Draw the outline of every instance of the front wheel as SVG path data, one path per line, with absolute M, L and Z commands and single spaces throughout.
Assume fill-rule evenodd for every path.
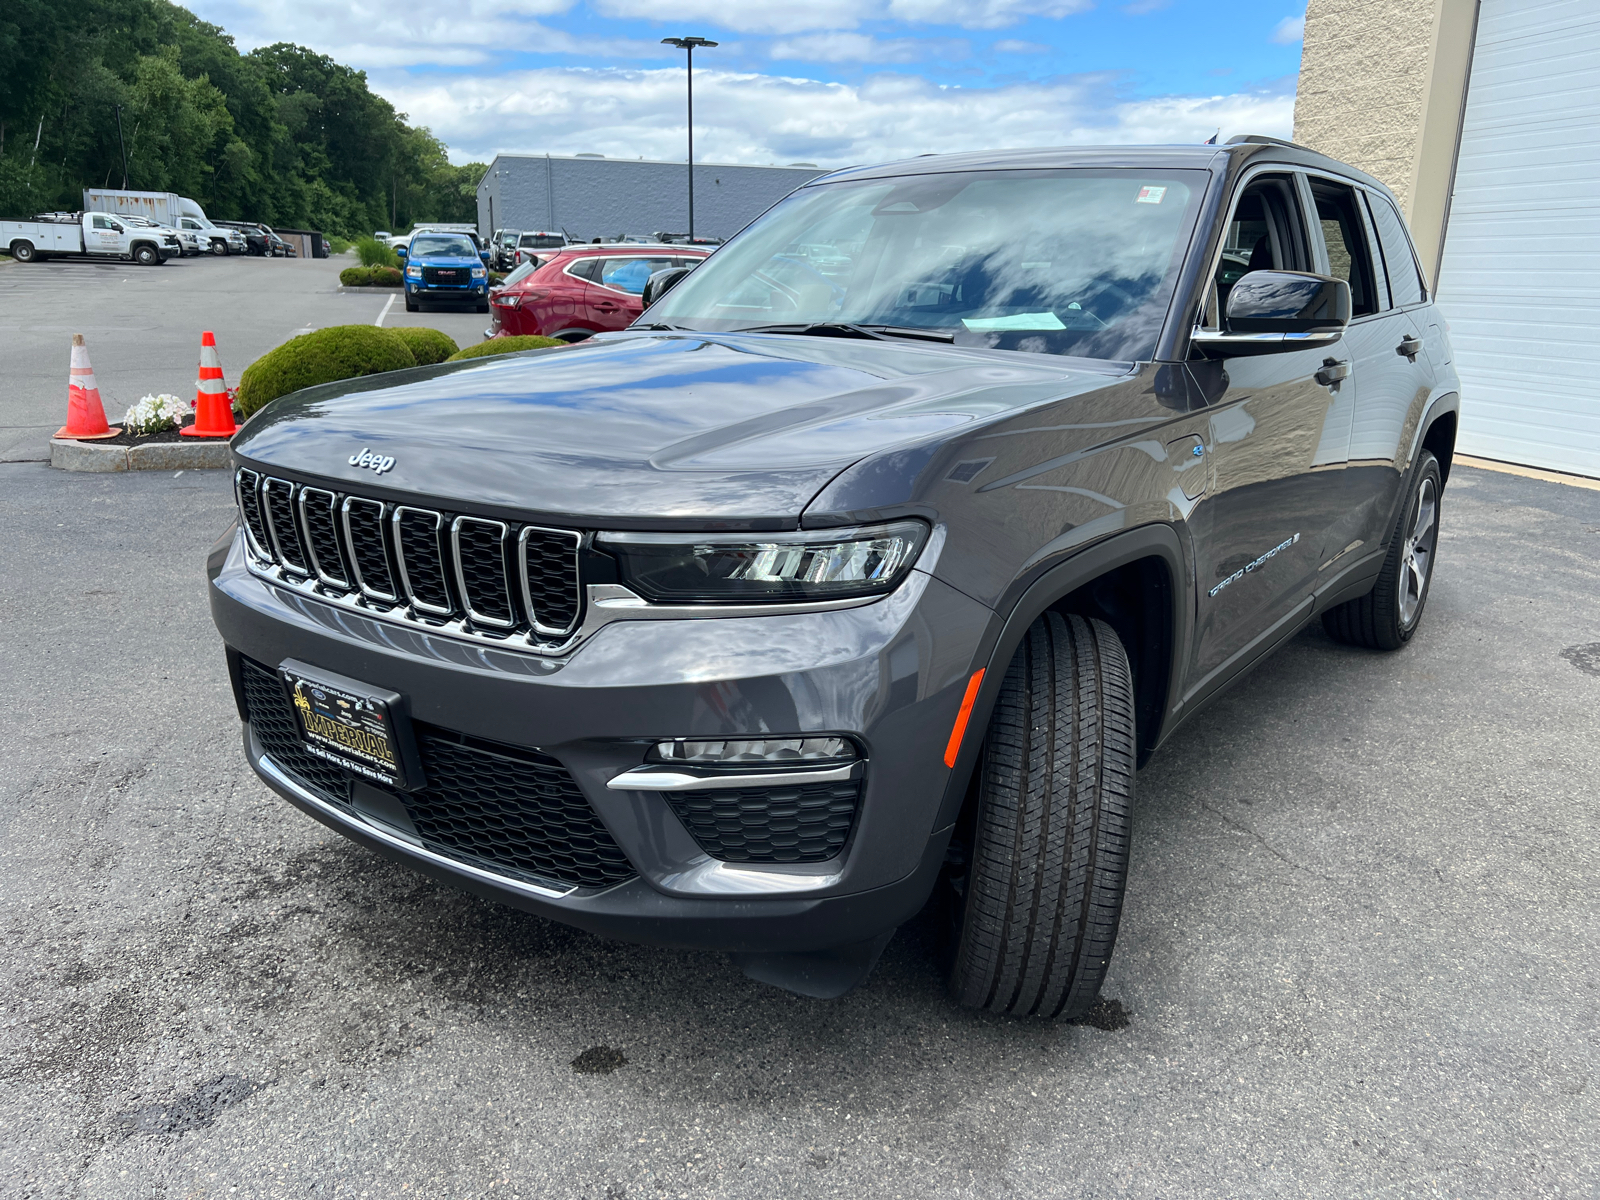
M 214 240 L 210 243 L 211 253 L 216 256 L 226 256 L 228 253 L 228 247 L 226 242 L 221 240 Z
M 1073 1018 L 1093 1006 L 1110 963 L 1118 929 L 1127 870 L 1136 745 L 1132 675 L 1123 645 L 1110 626 L 1099 620 L 1051 612 L 1040 617 L 1028 631 L 1009 666 L 986 734 L 978 784 L 951 989 L 959 1003 L 1001 1014 Z
M 154 247 L 147 245 L 140 245 L 134 249 L 133 254 L 134 261 L 142 266 L 157 265 L 160 261 L 160 255 Z
M 1391 535 L 1388 552 L 1376 583 L 1368 594 L 1334 607 L 1323 614 L 1324 630 L 1338 642 L 1391 652 L 1407 644 L 1419 626 L 1431 585 L 1437 552 L 1443 476 L 1434 454 L 1423 450 L 1413 474 L 1410 489 Z

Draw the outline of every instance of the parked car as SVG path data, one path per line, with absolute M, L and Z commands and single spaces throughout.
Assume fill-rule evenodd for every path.
M 209 244 L 203 248 L 196 230 L 188 229 L 173 229 L 149 218 L 134 214 L 121 214 L 118 219 L 133 226 L 150 229 L 165 234 L 171 234 L 176 237 L 181 248 L 181 256 L 197 256 L 205 252 Z
M 407 246 L 397 250 L 404 262 L 404 284 L 407 311 L 419 311 L 422 303 L 432 301 L 472 302 L 478 312 L 488 312 L 488 251 L 479 248 L 476 238 L 464 232 L 422 232 L 413 234 Z
M 509 271 L 516 266 L 515 253 L 516 243 L 521 231 L 503 229 L 494 231 L 489 244 L 491 256 L 490 263 L 491 267 L 499 271 Z
M 953 998 L 1001 1014 L 1073 1017 L 1091 1008 L 1112 957 L 1128 870 L 1137 769 L 1185 726 L 1189 754 L 1239 735 L 1209 702 L 1316 618 L 1335 640 L 1372 651 L 1401 649 L 1418 633 L 1430 591 L 1460 402 L 1451 346 L 1391 192 L 1370 175 L 1290 143 L 1252 136 L 1226 145 L 999 151 L 921 158 L 831 173 L 794 191 L 666 291 L 631 327 L 575 346 L 311 388 L 275 401 L 234 437 L 239 526 L 208 558 L 211 609 L 224 641 L 250 763 L 269 787 L 336 831 L 439 880 L 623 941 L 727 950 L 748 975 L 813 996 L 837 995 L 865 976 L 895 930 L 937 892 L 949 906 Z M 1415 688 L 1396 711 L 1427 712 L 1427 689 L 1373 663 L 1375 689 Z M 601 270 L 627 253 L 562 251 L 530 277 L 572 264 Z M 791 250 L 822 246 L 856 266 L 827 278 Z M 1226 247 L 1251 246 L 1249 270 L 1233 279 Z M 1357 883 L 1369 856 L 1352 846 L 1343 873 Z
M 518 235 L 513 265 L 520 264 L 537 254 L 542 256 L 544 252 L 565 247 L 568 243 L 568 239 L 564 233 L 545 231 L 525 231 Z
M 602 331 L 623 329 L 642 313 L 644 287 L 653 274 L 673 268 L 697 265 L 706 255 L 693 247 L 648 247 L 582 244 L 543 252 L 535 269 L 524 274 L 520 268 L 489 296 L 491 320 L 486 337 L 528 334 L 578 341 Z
M 241 221 L 226 221 L 218 223 L 241 234 L 244 240 L 244 252 L 253 256 L 268 256 L 271 252 L 271 238 L 264 226 L 257 223 Z
M 95 188 L 84 188 L 83 193 L 83 211 L 102 212 L 117 216 L 138 215 L 180 232 L 187 231 L 194 233 L 200 243 L 212 254 L 222 256 L 245 251 L 244 239 L 237 231 L 226 228 L 225 223 L 211 221 L 197 202 L 174 193 Z

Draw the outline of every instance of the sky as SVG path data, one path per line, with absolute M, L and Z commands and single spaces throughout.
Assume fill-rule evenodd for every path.
M 1304 0 L 620 0 L 189 0 L 188 8 L 232 34 L 241 50 L 288 39 L 366 72 L 372 88 L 448 144 L 452 162 L 488 161 L 498 152 L 574 154 L 683 161 L 685 153 L 685 55 L 660 41 L 667 36 L 702 36 L 720 43 L 694 54 L 695 158 L 703 162 L 841 166 L 961 150 L 1080 144 L 1195 142 L 1247 132 L 1289 136 L 1301 46 Z

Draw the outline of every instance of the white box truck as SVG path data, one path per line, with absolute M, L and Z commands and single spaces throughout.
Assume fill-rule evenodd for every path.
M 199 204 L 192 200 L 174 193 L 85 188 L 83 194 L 84 210 L 139 215 L 175 229 L 193 231 L 214 255 L 222 256 L 231 253 L 245 253 L 247 249 L 245 238 L 241 232 L 216 225 L 208 218 Z
M 169 229 L 156 229 L 135 225 L 103 212 L 47 213 L 29 221 L 0 220 L 0 243 L 18 263 L 34 262 L 47 257 L 70 256 L 98 256 L 132 260 L 142 265 L 159 265 L 182 253 L 178 234 Z

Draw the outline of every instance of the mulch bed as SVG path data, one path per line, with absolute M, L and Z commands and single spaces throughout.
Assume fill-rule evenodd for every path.
M 169 430 L 146 436 L 136 436 L 125 430 L 112 438 L 80 439 L 91 444 L 114 446 L 131 446 L 160 443 L 223 441 L 223 438 L 184 438 L 178 430 Z M 191 421 L 185 425 L 192 425 Z

